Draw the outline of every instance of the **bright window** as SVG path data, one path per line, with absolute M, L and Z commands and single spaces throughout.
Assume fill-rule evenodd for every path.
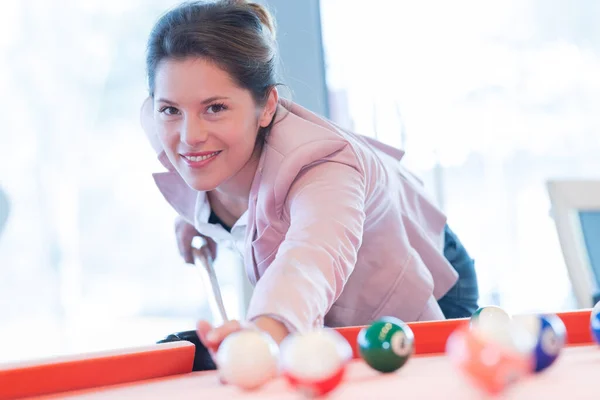
M 338 123 L 407 150 L 405 162 L 423 178 L 432 195 L 449 216 L 449 222 L 476 261 L 482 293 L 482 304 L 497 303 L 514 312 L 543 311 L 560 311 L 574 306 L 571 289 L 550 211 L 545 183 L 548 178 L 573 178 L 597 176 L 600 169 L 600 120 L 597 113 L 600 108 L 600 3 L 594 0 L 561 1 L 516 0 L 493 2 L 470 0 L 445 1 L 373 0 L 368 3 L 343 0 L 321 0 L 324 42 L 332 116 Z
M 169 0 L 135 1 L 63 1 L 59 7 L 55 2 L 23 0 L 6 3 L 0 16 L 0 95 L 2 129 L 0 133 L 0 186 L 10 200 L 11 208 L 6 228 L 0 235 L 0 361 L 153 343 L 169 333 L 194 328 L 197 318 L 212 318 L 198 271 L 183 263 L 176 248 L 173 226 L 175 214 L 154 185 L 151 173 L 162 170 L 139 125 L 139 109 L 146 94 L 144 57 L 147 35 L 159 15 L 177 2 Z M 219 268 L 223 291 L 231 316 L 239 316 L 241 307 L 237 293 L 240 277 L 239 262 L 225 255 Z

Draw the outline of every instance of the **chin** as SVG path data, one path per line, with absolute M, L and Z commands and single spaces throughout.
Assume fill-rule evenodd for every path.
M 207 192 L 216 189 L 218 186 L 218 184 L 211 184 L 210 182 L 206 182 L 206 181 L 201 182 L 197 180 L 192 180 L 194 181 L 186 181 L 187 184 L 193 189 L 197 191 Z
M 191 176 L 186 174 L 182 176 L 187 185 L 191 188 L 197 191 L 209 191 L 213 190 L 218 187 L 221 181 L 212 177 L 203 177 Z

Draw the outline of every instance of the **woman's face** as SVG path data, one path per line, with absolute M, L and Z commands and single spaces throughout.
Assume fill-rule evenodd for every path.
M 252 162 L 259 128 L 267 126 L 271 121 L 277 101 L 271 93 L 265 107 L 258 107 L 249 91 L 236 85 L 228 73 L 211 63 L 199 58 L 189 58 L 181 60 L 166 60 L 160 63 L 155 74 L 154 115 L 158 137 L 168 158 L 178 172 L 190 187 L 200 191 L 213 190 L 232 178 L 248 165 L 255 165 Z

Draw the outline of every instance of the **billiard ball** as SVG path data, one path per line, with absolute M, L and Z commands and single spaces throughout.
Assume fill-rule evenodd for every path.
M 309 397 L 322 396 L 334 390 L 341 382 L 345 373 L 347 365 L 353 357 L 352 348 L 345 338 L 334 330 L 325 328 L 303 333 L 295 333 L 290 335 L 283 340 L 280 346 L 281 361 L 280 366 L 282 375 L 292 387 Z
M 489 329 L 490 325 L 486 324 L 485 329 L 479 326 L 471 327 L 464 324 L 451 334 L 446 344 L 446 353 L 449 359 L 474 385 L 491 394 L 498 394 L 517 382 L 531 372 L 533 360 L 532 351 L 534 340 L 529 341 L 530 345 L 526 347 L 526 342 L 517 339 L 519 328 L 515 328 L 508 324 L 496 321 L 496 330 Z
M 590 327 L 593 339 L 596 343 L 600 344 L 600 302 L 596 303 L 591 312 L 590 321 Z
M 474 334 L 483 340 L 494 344 L 512 352 L 533 355 L 534 350 L 537 343 L 537 331 L 528 327 L 533 324 L 526 325 L 524 318 L 518 319 L 497 317 L 478 322 L 470 327 Z
M 226 337 L 219 347 L 215 359 L 221 381 L 244 390 L 251 390 L 256 389 L 278 375 L 279 349 L 275 341 L 265 332 L 249 329 L 236 332 Z
M 490 322 L 495 325 L 498 323 L 504 324 L 505 323 L 509 323 L 511 317 L 505 310 L 500 307 L 496 306 L 482 306 L 471 316 L 470 321 L 471 327 L 478 325 L 484 325 Z
M 414 335 L 410 327 L 401 320 L 393 317 L 384 317 L 361 329 L 357 338 L 357 344 L 360 356 L 370 367 L 383 373 L 388 373 L 396 371 L 400 368 L 409 360 L 414 348 Z
M 562 320 L 556 314 L 549 314 L 547 315 L 528 315 L 515 317 L 515 322 L 525 327 L 536 339 L 536 345 L 533 351 L 534 355 L 534 372 L 539 373 L 547 368 L 555 362 L 566 342 L 566 328 Z

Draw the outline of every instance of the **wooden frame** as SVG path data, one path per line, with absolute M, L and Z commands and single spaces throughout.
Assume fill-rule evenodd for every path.
M 579 216 L 579 211 L 600 211 L 600 181 L 582 180 L 552 180 L 547 182 L 547 188 L 552 208 L 552 215 L 555 222 L 563 255 L 578 305 L 582 308 L 593 308 L 593 298 L 597 290 L 596 280 L 593 275 L 587 250 L 585 244 Z

